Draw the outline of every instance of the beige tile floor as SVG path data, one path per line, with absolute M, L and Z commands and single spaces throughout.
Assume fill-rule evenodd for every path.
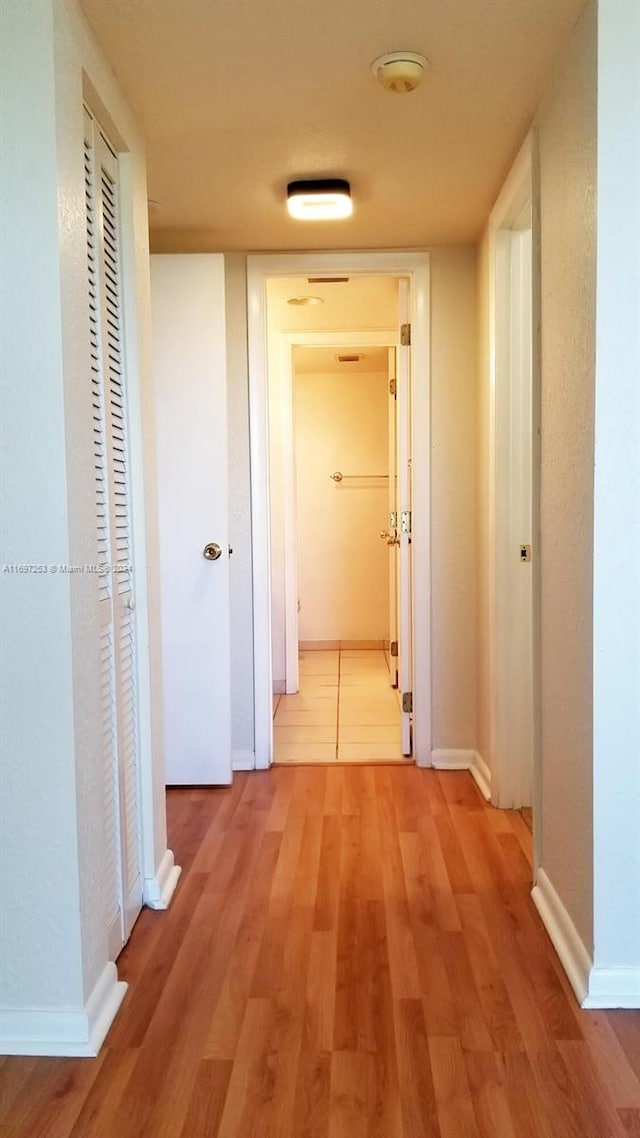
M 296 694 L 276 697 L 274 703 L 274 762 L 279 763 L 381 762 L 406 761 L 401 752 L 400 707 L 398 692 L 391 688 L 385 653 L 381 651 L 342 650 L 338 651 L 301 651 L 300 656 L 300 691 Z

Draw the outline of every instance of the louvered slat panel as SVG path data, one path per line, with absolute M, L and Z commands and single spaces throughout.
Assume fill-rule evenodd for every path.
M 101 151 L 100 190 L 101 216 L 101 307 L 107 401 L 110 521 L 112 538 L 111 555 L 114 571 L 114 633 L 117 697 L 117 736 L 121 827 L 122 881 L 126 912 L 126 935 L 140 905 L 140 875 L 139 784 L 135 625 L 130 605 L 132 598 L 132 539 L 126 373 L 125 367 L 120 262 L 120 243 L 117 165 L 111 152 L 104 146 Z
M 111 627 L 107 626 L 102 629 L 100 651 L 103 770 L 103 814 L 107 841 L 103 872 L 103 879 L 107 912 L 108 928 L 112 929 L 121 919 L 122 894 L 121 879 L 122 872 L 121 861 L 120 811 L 119 798 L 119 781 L 117 764 L 115 686 L 113 636 Z
M 111 596 L 109 521 L 109 512 L 107 488 L 107 449 L 105 429 L 104 389 L 101 362 L 97 225 L 94 171 L 94 155 L 92 141 L 85 137 L 84 146 L 85 195 L 87 232 L 87 257 L 90 335 L 90 381 L 91 385 L 96 529 L 99 601 L 109 602 Z

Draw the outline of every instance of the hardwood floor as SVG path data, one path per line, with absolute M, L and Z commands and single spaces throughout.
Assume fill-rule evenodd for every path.
M 640 1012 L 580 1012 L 530 899 L 529 832 L 519 812 L 499 812 L 485 805 L 467 773 L 420 771 L 412 766 L 286 768 L 237 777 L 229 791 L 172 791 L 169 795 L 170 841 L 185 872 L 168 913 L 143 912 L 118 966 L 131 988 L 98 1060 L 0 1059 L 0 1134 L 5 1138 L 636 1138 L 640 1135 Z

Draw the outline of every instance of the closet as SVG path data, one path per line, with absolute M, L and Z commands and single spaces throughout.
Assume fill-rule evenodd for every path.
M 106 852 L 102 885 L 107 908 L 110 958 L 115 959 L 128 938 L 142 904 L 142 887 L 139 820 L 139 787 L 132 532 L 126 376 L 124 364 L 122 285 L 120 250 L 119 167 L 117 154 L 89 111 L 85 110 L 84 161 L 87 233 L 88 299 L 90 326 L 90 364 L 86 375 L 91 387 L 95 519 L 97 553 L 95 571 L 100 634 L 103 793 Z

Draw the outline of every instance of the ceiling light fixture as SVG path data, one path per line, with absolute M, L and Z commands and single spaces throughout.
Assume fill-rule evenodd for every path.
M 324 303 L 323 298 L 311 295 L 302 295 L 287 299 L 287 304 L 294 306 L 307 306 L 316 305 Z
M 428 64 L 427 58 L 418 53 L 406 51 L 395 51 L 378 57 L 371 65 L 371 70 L 385 90 L 394 93 L 407 93 L 413 91 L 421 82 Z
M 349 183 L 342 179 L 322 179 L 320 180 L 300 180 L 289 183 L 287 187 L 287 206 L 289 214 L 294 218 L 300 220 L 335 220 L 349 217 L 353 210 Z

